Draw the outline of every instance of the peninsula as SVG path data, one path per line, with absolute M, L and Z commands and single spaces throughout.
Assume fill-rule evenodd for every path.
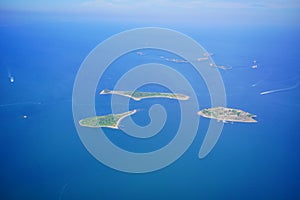
M 183 94 L 169 93 L 151 92 L 146 92 L 128 91 L 119 91 L 107 90 L 103 90 L 99 93 L 102 94 L 114 94 L 123 96 L 131 98 L 137 101 L 147 98 L 167 98 L 181 100 L 188 100 L 189 98 L 189 96 Z
M 134 110 L 130 111 L 118 114 L 112 114 L 101 116 L 92 117 L 83 119 L 79 121 L 79 123 L 81 126 L 93 128 L 106 127 L 108 128 L 119 129 L 119 123 L 120 123 L 122 119 L 135 113 L 136 113 L 137 110 Z
M 257 116 L 241 110 L 231 108 L 219 107 L 214 107 L 216 108 L 212 108 L 204 109 L 198 112 L 197 114 L 204 117 L 213 119 L 217 119 L 218 121 L 229 122 L 247 122 L 251 123 L 254 122 L 258 122 L 252 118 Z

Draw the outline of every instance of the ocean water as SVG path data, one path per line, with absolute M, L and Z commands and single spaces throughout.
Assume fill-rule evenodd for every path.
M 200 119 L 199 129 L 193 143 L 180 159 L 164 169 L 144 174 L 130 174 L 114 170 L 97 161 L 85 148 L 81 142 L 75 128 L 72 113 L 72 91 L 77 71 L 85 58 L 94 47 L 112 35 L 131 28 L 144 27 L 138 24 L 122 25 L 115 23 L 58 21 L 36 21 L 29 23 L 10 23 L 0 27 L 1 38 L 0 83 L 0 125 L 1 183 L 0 199 L 184 199 L 300 199 L 300 146 L 299 117 L 300 79 L 299 58 L 300 46 L 299 29 L 292 27 L 197 27 L 180 27 L 164 25 L 162 27 L 175 29 L 193 38 L 210 52 L 214 53 L 213 58 L 216 64 L 233 67 L 229 70 L 220 69 L 226 89 L 228 107 L 239 108 L 257 115 L 258 124 L 227 123 L 217 144 L 207 157 L 199 160 L 198 152 L 208 127 L 209 119 Z M 147 112 L 151 105 L 159 103 L 165 106 L 169 117 L 161 134 L 144 141 L 130 137 L 118 130 L 105 129 L 105 134 L 116 144 L 125 149 L 136 152 L 152 151 L 160 148 L 173 138 L 179 123 L 178 102 L 170 100 L 148 100 L 138 102 L 130 101 L 131 108 L 139 107 L 142 111 L 132 118 L 140 125 L 147 125 L 150 119 Z M 188 77 L 200 100 L 200 109 L 210 106 L 209 95 L 203 82 L 196 79 L 187 64 L 173 63 L 159 59 L 159 55 L 174 56 L 168 53 L 147 49 L 144 56 L 138 56 L 134 51 L 114 62 L 103 77 L 104 83 L 98 85 L 97 90 L 112 88 L 120 76 L 131 66 L 151 62 L 157 62 L 171 66 Z M 109 104 L 96 103 L 97 114 L 106 114 L 110 112 Z M 143 91 L 159 90 L 170 91 L 166 88 L 155 84 L 141 87 Z M 96 96 L 95 102 L 109 102 L 110 96 Z M 259 68 L 251 68 L 255 59 Z M 124 70 L 115 70 L 121 63 Z M 260 92 L 273 91 L 267 94 L 261 96 Z M 9 79 L 10 75 L 15 78 L 12 84 Z

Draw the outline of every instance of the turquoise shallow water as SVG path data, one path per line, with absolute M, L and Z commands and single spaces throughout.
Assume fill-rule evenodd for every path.
M 1 199 L 159 199 L 163 198 L 178 199 L 299 199 L 300 172 L 299 147 L 299 107 L 300 87 L 294 87 L 299 81 L 299 30 L 287 27 L 258 27 L 250 30 L 237 27 L 223 28 L 194 28 L 165 27 L 173 28 L 186 34 L 195 39 L 209 51 L 214 53 L 213 59 L 217 64 L 232 66 L 232 70 L 221 71 L 227 94 L 228 107 L 237 107 L 257 115 L 258 124 L 226 123 L 221 136 L 212 152 L 201 161 L 197 156 L 209 123 L 209 119 L 201 119 L 197 135 L 192 145 L 181 158 L 166 168 L 149 174 L 129 174 L 116 171 L 105 166 L 92 157 L 80 141 L 73 122 L 71 101 L 73 84 L 77 71 L 85 57 L 97 44 L 113 34 L 138 25 L 121 26 L 117 24 L 71 22 L 42 22 L 13 24 L 0 27 L 1 38 L 0 99 L 0 153 L 3 161 L 1 165 Z M 131 151 L 142 152 L 160 148 L 174 137 L 179 119 L 178 102 L 169 100 L 146 100 L 142 102 L 131 102 L 131 106 L 145 109 L 132 119 L 142 126 L 150 122 L 146 110 L 155 102 L 165 105 L 170 117 L 162 133 L 148 141 L 142 141 L 131 138 L 121 132 L 107 129 L 104 133 L 116 144 Z M 193 70 L 181 69 L 184 64 L 175 64 L 157 59 L 161 52 L 148 50 L 144 60 L 134 54 L 130 54 L 119 60 L 130 64 L 123 67 L 124 71 L 132 65 L 154 61 L 169 65 L 186 75 L 190 80 L 198 95 L 200 108 L 210 106 L 209 96 L 204 85 L 193 76 Z M 123 71 L 115 71 L 113 65 L 105 77 L 110 77 L 104 86 L 111 87 Z M 281 89 L 292 88 L 292 89 L 260 96 L 263 91 Z M 165 91 L 168 89 L 154 85 L 142 88 L 145 91 L 153 89 Z M 109 104 L 96 103 L 96 108 L 103 108 L 106 113 L 110 111 Z M 257 60 L 258 69 L 251 69 L 253 60 Z M 11 84 L 8 77 L 9 73 L 14 76 L 15 82 Z M 97 96 L 95 100 L 109 100 L 109 97 Z

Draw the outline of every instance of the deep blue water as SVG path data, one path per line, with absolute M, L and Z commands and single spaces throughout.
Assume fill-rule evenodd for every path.
M 72 113 L 72 90 L 77 71 L 84 59 L 95 46 L 110 36 L 124 30 L 143 25 L 125 25 L 90 22 L 36 22 L 30 23 L 10 23 L 0 27 L 1 40 L 0 83 L 0 152 L 2 160 L 0 174 L 1 180 L 0 195 L 1 199 L 186 199 L 295 199 L 300 198 L 300 134 L 299 129 L 300 87 L 293 87 L 300 82 L 299 56 L 300 48 L 299 30 L 291 27 L 254 27 L 245 29 L 240 27 L 190 27 L 162 26 L 177 30 L 195 39 L 210 52 L 214 53 L 213 59 L 219 65 L 233 66 L 231 70 L 224 71 L 220 70 L 226 87 L 228 107 L 237 107 L 257 115 L 258 124 L 226 123 L 217 145 L 207 157 L 201 160 L 197 156 L 208 126 L 209 119 L 201 119 L 199 131 L 193 143 L 184 155 L 173 164 L 161 170 L 145 174 L 129 174 L 110 169 L 93 158 L 81 143 L 74 125 Z M 146 100 L 142 102 L 132 102 L 132 108 L 136 106 L 145 110 L 132 119 L 142 126 L 150 122 L 146 111 L 152 104 L 162 102 L 172 117 L 164 129 L 165 136 L 161 134 L 147 142 L 128 137 L 120 131 L 106 130 L 105 134 L 115 143 L 128 150 L 140 152 L 157 149 L 161 147 L 174 137 L 173 133 L 176 129 L 179 115 L 175 110 L 179 103 L 169 100 Z M 135 65 L 152 61 L 158 61 L 180 70 L 182 64 L 174 64 L 156 59 L 162 52 L 153 52 L 149 50 L 143 59 L 132 54 L 126 56 L 130 63 Z M 200 108 L 209 107 L 209 97 L 204 85 L 194 80 L 191 71 L 185 70 L 186 75 L 191 78 L 191 82 L 201 99 Z M 104 87 L 112 87 L 122 71 L 114 72 L 113 67 L 106 75 L 113 78 L 105 83 Z M 264 91 L 291 87 L 293 89 L 264 95 L 259 94 Z M 168 89 L 151 85 L 141 90 L 160 89 L 164 92 Z M 257 60 L 258 69 L 251 69 L 253 60 Z M 9 73 L 15 77 L 15 83 L 9 83 Z M 106 113 L 110 111 L 108 105 L 96 104 L 96 108 L 104 105 Z

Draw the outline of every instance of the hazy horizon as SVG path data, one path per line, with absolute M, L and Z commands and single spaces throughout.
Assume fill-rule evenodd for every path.
M 37 18 L 62 20 L 107 21 L 150 23 L 176 23 L 200 25 L 207 25 L 209 24 L 220 25 L 293 25 L 298 26 L 300 17 L 300 2 L 293 0 L 284 1 L 280 0 L 271 1 L 269 0 L 245 2 L 240 0 L 217 0 L 211 1 L 203 0 L 197 1 L 191 0 L 185 1 L 175 0 L 177 1 L 165 0 L 160 1 L 156 0 L 152 1 L 148 0 L 141 2 L 130 0 L 121 1 L 117 0 L 87 0 L 89 1 L 80 0 L 70 1 L 72 0 L 54 1 L 47 0 L 38 2 L 32 0 L 24 2 L 20 0 L 16 0 L 10 1 L 6 0 L 0 2 L 0 7 L 2 14 L 1 18 L 2 24 L 13 20 L 20 19 L 24 20 Z

